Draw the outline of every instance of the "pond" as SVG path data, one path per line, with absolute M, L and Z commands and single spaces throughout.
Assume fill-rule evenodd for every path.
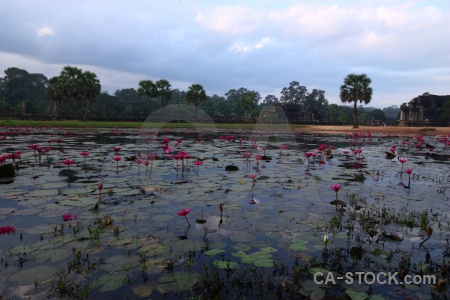
M 449 165 L 450 147 L 445 136 L 419 136 L 399 137 L 388 134 L 307 134 L 278 129 L 232 130 L 146 128 L 119 130 L 44 128 L 3 128 L 9 135 L 0 145 L 1 168 L 14 163 L 15 176 L 0 179 L 0 298 L 9 299 L 85 298 L 94 299 L 184 298 L 201 299 L 341 299 L 445 299 L 450 295 L 446 288 L 450 274 L 447 270 L 450 255 L 449 236 Z M 383 274 L 396 278 L 389 284 L 379 280 Z

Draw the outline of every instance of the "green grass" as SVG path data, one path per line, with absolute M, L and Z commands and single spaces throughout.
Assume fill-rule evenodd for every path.
M 161 123 L 139 122 L 115 122 L 93 121 L 80 121 L 76 120 L 56 121 L 44 121 L 22 120 L 0 120 L 0 126 L 9 125 L 7 126 L 18 127 L 29 126 L 33 127 L 46 126 L 58 127 L 77 128 L 86 128 L 90 127 L 95 128 L 136 128 L 140 127 L 155 128 L 209 128 L 213 127 L 223 129 L 253 129 L 254 127 L 263 128 L 276 128 L 278 129 L 287 127 L 287 124 L 219 124 L 189 123 Z M 291 128 L 295 128 L 306 127 L 306 125 L 291 125 Z

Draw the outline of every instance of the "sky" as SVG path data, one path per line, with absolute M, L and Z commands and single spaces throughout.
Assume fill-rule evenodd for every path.
M 0 0 L 0 77 L 4 76 L 3 71 L 10 67 L 16 67 L 32 73 L 41 73 L 49 78 L 58 75 L 64 66 L 69 65 L 96 73 L 103 90 L 113 94 L 117 89 L 138 88 L 139 81 L 167 79 L 173 87 L 186 91 L 190 85 L 197 83 L 202 85 L 209 96 L 216 94 L 222 96 L 231 89 L 244 88 L 258 92 L 263 98 L 270 94 L 279 98 L 281 90 L 295 80 L 310 91 L 321 88 L 330 103 L 340 104 L 339 91 L 345 77 L 351 73 L 365 73 L 372 81 L 373 94 L 370 106 L 381 108 L 404 103 L 426 92 L 438 95 L 450 95 L 450 1 L 436 0 L 397 1 L 393 0 L 332 1 L 256 0 L 241 1 L 235 0 L 220 1 L 208 0 L 135 0 L 131 1 L 91 0 L 66 1 L 56 0 Z

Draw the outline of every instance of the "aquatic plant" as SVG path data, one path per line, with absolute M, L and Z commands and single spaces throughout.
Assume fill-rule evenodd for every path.
M 178 212 L 177 211 L 177 215 L 182 216 L 184 216 L 186 221 L 190 227 L 190 225 L 191 225 L 188 220 L 187 218 L 187 214 L 189 214 L 190 210 L 190 208 L 186 208 L 182 210 Z

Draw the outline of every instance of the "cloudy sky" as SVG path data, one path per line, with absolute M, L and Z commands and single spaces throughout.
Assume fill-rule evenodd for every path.
M 450 1 L 439 0 L 387 1 L 354 1 L 234 0 L 221 1 L 207 0 L 147 0 L 117 1 L 107 0 L 49 1 L 0 0 L 0 74 L 9 67 L 18 67 L 32 73 L 41 73 L 49 77 L 57 75 L 66 64 L 95 72 L 102 83 L 102 90 L 110 93 L 123 88 L 137 88 L 140 80 L 168 79 L 174 88 L 185 90 L 193 83 L 202 84 L 208 95 L 216 94 L 222 96 L 231 89 L 245 88 L 257 91 L 264 97 L 269 94 L 279 97 L 281 89 L 288 86 L 291 81 L 298 81 L 310 91 L 315 88 L 325 90 L 329 103 L 339 103 L 339 88 L 345 76 L 351 73 L 365 73 L 372 79 L 373 95 L 370 106 L 381 107 L 400 104 L 426 92 L 441 95 L 450 95 Z

